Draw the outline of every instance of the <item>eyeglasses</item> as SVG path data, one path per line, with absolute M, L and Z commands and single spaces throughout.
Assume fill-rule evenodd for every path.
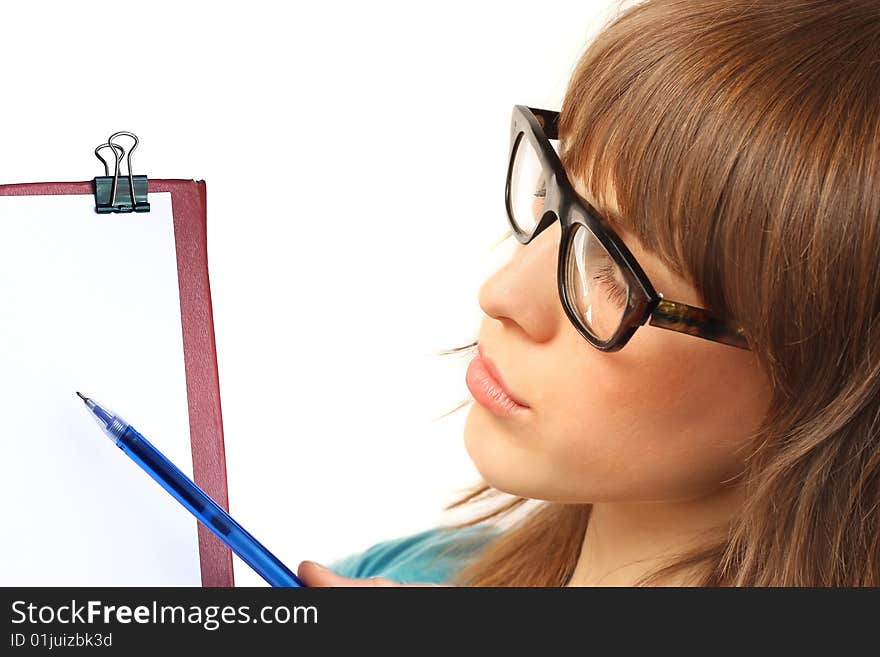
M 666 299 L 654 287 L 626 245 L 594 207 L 575 192 L 550 141 L 558 139 L 557 124 L 559 112 L 515 105 L 512 113 L 510 154 L 505 193 L 505 203 L 509 222 L 518 241 L 526 245 L 558 218 L 562 224 L 557 273 L 557 287 L 565 312 L 581 334 L 595 347 L 603 351 L 617 351 L 625 345 L 638 327 L 644 323 L 749 350 L 743 328 L 725 319 L 713 316 L 705 309 Z

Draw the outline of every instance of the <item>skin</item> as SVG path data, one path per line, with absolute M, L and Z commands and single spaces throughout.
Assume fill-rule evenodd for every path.
M 339 575 L 322 565 L 312 561 L 302 561 L 298 568 L 297 574 L 309 587 L 408 587 L 445 586 L 436 584 L 418 583 L 399 583 L 384 577 L 375 577 L 359 579 L 346 577 Z
M 466 450 L 487 483 L 510 494 L 553 502 L 594 504 L 591 519 L 570 585 L 630 585 L 664 559 L 693 546 L 713 529 L 722 528 L 740 508 L 742 497 L 739 480 L 754 432 L 770 404 L 770 383 L 751 352 L 685 334 L 646 325 L 639 328 L 622 351 L 606 353 L 593 348 L 570 322 L 559 302 L 556 279 L 560 226 L 558 220 L 528 245 L 518 244 L 512 259 L 483 283 L 477 296 L 484 314 L 478 339 L 485 356 L 494 363 L 509 391 L 530 409 L 513 417 L 501 417 L 474 401 L 463 429 Z M 702 307 L 702 301 L 694 288 L 645 251 L 632 235 L 618 231 L 656 288 L 670 299 Z M 329 576 L 319 576 L 307 566 L 303 574 L 318 582 L 330 582 Z M 685 584 L 692 572 L 659 583 Z

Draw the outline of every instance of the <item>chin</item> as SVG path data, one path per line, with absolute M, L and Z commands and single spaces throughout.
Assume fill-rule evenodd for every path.
M 510 469 L 506 464 L 508 457 L 502 433 L 502 429 L 492 423 L 492 417 L 489 412 L 474 401 L 469 411 L 464 426 L 463 435 L 465 448 L 470 458 L 484 481 L 492 487 L 508 492 L 505 486 L 505 480 L 510 478 Z
M 464 427 L 463 435 L 465 448 L 481 477 L 487 484 L 500 491 L 513 495 L 530 498 L 538 497 L 539 482 L 535 480 L 534 457 L 515 436 L 506 431 L 504 426 L 494 421 L 495 416 L 475 402 L 469 411 Z

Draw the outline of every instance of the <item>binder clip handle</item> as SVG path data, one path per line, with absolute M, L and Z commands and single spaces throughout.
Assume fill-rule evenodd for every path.
M 117 158 L 121 158 L 124 153 L 122 147 L 116 144 L 104 143 L 95 148 L 94 153 L 103 164 L 105 173 L 104 174 L 105 177 L 109 177 L 109 163 L 100 155 L 100 151 L 106 148 L 113 148 L 117 155 Z
M 139 142 L 138 138 L 133 133 L 126 131 L 119 131 L 111 135 L 107 142 L 96 147 L 95 155 L 104 164 L 104 176 L 99 176 L 94 179 L 94 184 L 96 211 L 102 213 L 148 212 L 150 208 L 147 195 L 147 176 L 133 176 L 131 161 L 131 157 Z M 114 172 L 110 177 L 108 161 L 99 153 L 105 148 L 110 148 L 115 155 Z M 123 158 L 127 161 L 127 185 L 119 186 L 120 169 Z M 133 139 L 133 144 L 127 151 L 113 140 L 121 136 L 127 136 Z

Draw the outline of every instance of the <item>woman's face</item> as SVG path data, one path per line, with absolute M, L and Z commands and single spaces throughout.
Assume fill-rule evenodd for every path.
M 486 483 L 511 494 L 559 502 L 653 501 L 694 499 L 714 492 L 741 472 L 750 445 L 749 436 L 762 419 L 770 399 L 769 382 L 750 351 L 644 324 L 621 351 L 606 353 L 595 349 L 581 336 L 565 314 L 558 297 L 556 277 L 560 229 L 558 220 L 527 245 L 517 244 L 512 260 L 486 280 L 479 290 L 479 303 L 485 314 L 479 333 L 480 350 L 494 365 L 510 393 L 530 408 L 513 416 L 501 416 L 476 401 L 471 405 L 464 430 L 466 449 Z M 666 298 L 702 307 L 696 290 L 643 250 L 632 235 L 619 233 L 654 285 Z

